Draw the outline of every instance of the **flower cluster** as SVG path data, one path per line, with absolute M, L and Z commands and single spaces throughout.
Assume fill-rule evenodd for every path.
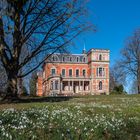
M 136 116 L 130 115 L 123 112 L 124 105 L 120 110 L 117 106 L 114 109 L 114 104 L 102 104 L 99 102 L 95 103 L 89 102 L 91 103 L 78 103 L 72 102 L 74 103 L 60 104 L 62 103 L 55 104 L 57 103 L 51 104 L 44 104 L 43 106 L 17 110 L 13 108 L 6 109 L 0 111 L 0 136 L 1 140 L 5 140 L 22 139 L 22 140 L 33 139 L 37 140 L 38 139 L 46 140 L 53 139 L 59 140 L 60 139 L 84 139 L 82 140 L 89 139 L 124 139 L 122 140 L 128 139 L 135 138 L 139 136 L 140 124 L 140 118 Z M 124 103 L 124 98 L 123 101 Z

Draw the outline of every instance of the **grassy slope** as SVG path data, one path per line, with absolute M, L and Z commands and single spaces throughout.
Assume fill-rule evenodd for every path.
M 123 112 L 124 112 L 129 115 L 140 115 L 140 95 L 111 95 L 109 96 L 84 96 L 77 98 L 70 99 L 69 101 L 55 102 L 51 103 L 43 102 L 27 103 L 11 104 L 6 104 L 0 105 L 0 110 L 8 108 L 23 109 L 25 109 L 35 107 L 41 107 L 46 106 L 46 105 L 51 107 L 52 106 L 57 106 L 57 105 L 65 107 L 72 107 L 76 105 L 84 105 L 83 109 L 89 110 L 87 109 L 92 107 L 94 108 L 94 112 L 101 113 L 107 113 L 110 111 L 117 112 L 121 110 Z
M 17 126 L 21 127 L 21 124 L 25 124 L 28 126 L 24 129 L 17 129 L 13 131 L 10 127 L 6 132 L 10 135 L 15 139 L 19 140 L 29 139 L 35 135 L 39 139 L 48 140 L 52 139 L 53 140 L 61 140 L 65 137 L 66 140 L 70 137 L 76 140 L 80 139 L 84 140 L 85 139 L 90 140 L 94 139 L 97 140 L 101 139 L 102 140 L 135 140 L 139 139 L 140 135 L 140 95 L 115 95 L 117 96 L 111 95 L 113 96 L 85 96 L 77 98 L 74 98 L 68 101 L 48 103 L 47 102 L 35 103 L 6 104 L 0 105 L 0 113 L 3 109 L 10 108 L 14 108 L 21 111 L 16 112 L 12 111 L 5 112 L 1 117 L 4 115 L 5 117 L 1 118 L 3 123 L 3 127 L 7 129 L 7 125 L 9 127 L 13 126 Z M 36 128 L 37 126 L 42 124 L 45 128 L 39 127 L 41 128 Z M 0 133 L 0 136 L 5 140 L 4 134 Z M 28 133 L 31 128 L 34 128 L 32 132 Z M 26 118 L 30 120 L 29 122 L 24 120 Z M 33 124 L 28 123 L 33 120 Z M 19 119 L 22 123 L 20 124 L 19 123 Z M 18 116 L 15 119 L 14 116 Z M 17 122 L 11 125 L 15 121 Z M 21 110 L 25 109 L 25 111 Z M 19 135 L 17 134 L 22 133 Z

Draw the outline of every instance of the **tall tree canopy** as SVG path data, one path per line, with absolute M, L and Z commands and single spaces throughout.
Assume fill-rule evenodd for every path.
M 7 93 L 7 98 L 13 98 L 17 97 L 17 79 L 23 77 L 27 75 L 33 71 L 39 66 L 53 53 L 64 49 L 68 44 L 74 38 L 83 31 L 90 28 L 91 24 L 85 23 L 85 18 L 84 18 L 86 11 L 85 4 L 86 4 L 85 0 L 64 0 L 66 1 L 60 0 L 1 0 L 0 3 L 0 57 L 2 64 L 5 69 L 7 76 L 8 80 Z M 22 74 L 18 73 L 22 68 Z

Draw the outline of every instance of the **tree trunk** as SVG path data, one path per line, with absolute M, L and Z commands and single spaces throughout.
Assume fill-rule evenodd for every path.
M 20 98 L 18 98 L 18 94 L 17 83 L 18 83 L 17 78 L 17 73 L 13 72 L 8 72 L 7 77 L 8 75 L 7 80 L 7 88 L 6 95 L 3 100 L 3 101 L 10 102 L 16 101 Z

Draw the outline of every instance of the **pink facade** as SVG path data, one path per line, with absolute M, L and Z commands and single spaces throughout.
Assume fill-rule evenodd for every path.
M 43 70 L 42 75 L 40 74 L 38 75 L 37 90 L 37 94 L 38 96 L 59 95 L 69 96 L 70 95 L 92 95 L 109 94 L 109 55 L 110 51 L 109 50 L 97 49 L 92 49 L 87 52 L 88 53 L 78 54 L 57 54 L 59 53 L 54 54 L 47 60 L 46 61 L 43 66 Z

